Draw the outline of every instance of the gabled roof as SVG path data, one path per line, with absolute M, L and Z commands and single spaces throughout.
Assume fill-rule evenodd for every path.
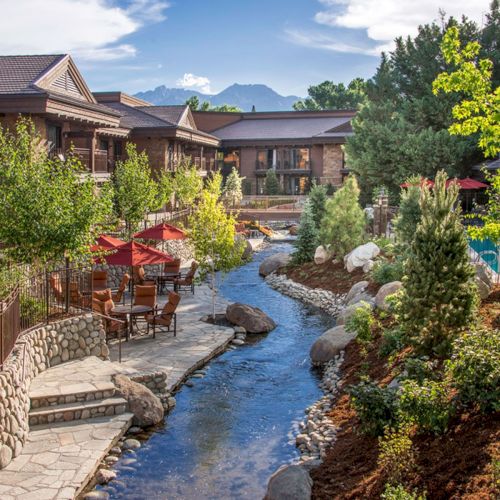
M 131 129 L 137 128 L 176 127 L 173 123 L 167 121 L 159 118 L 141 108 L 129 106 L 119 102 L 106 102 L 106 106 L 120 113 L 121 117 L 120 122 L 120 127 L 123 127 Z
M 147 113 L 161 119 L 174 125 L 181 126 L 190 126 L 186 118 L 189 111 L 189 106 L 185 105 L 165 105 L 161 106 L 143 106 L 138 108 Z M 196 128 L 191 126 L 190 128 Z

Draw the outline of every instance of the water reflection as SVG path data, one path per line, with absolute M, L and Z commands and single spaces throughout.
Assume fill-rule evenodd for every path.
M 109 492 L 111 498 L 135 500 L 152 499 L 257 499 L 263 497 L 268 478 L 278 466 L 298 455 L 295 446 L 289 443 L 287 435 L 293 422 L 303 417 L 303 409 L 321 396 L 318 386 L 318 374 L 310 368 L 308 357 L 309 348 L 315 338 L 333 324 L 330 318 L 272 290 L 258 276 L 257 270 L 260 261 L 271 253 L 291 250 L 287 244 L 274 246 L 256 255 L 254 261 L 228 274 L 221 287 L 221 293 L 230 300 L 243 302 L 260 307 L 278 323 L 278 327 L 267 336 L 258 336 L 236 350 L 227 352 L 211 362 L 203 379 L 195 379 L 193 387 L 184 387 L 177 395 L 177 407 L 167 418 L 165 428 L 151 436 L 136 453 L 137 462 L 126 470 L 119 469 L 118 481 L 103 489 Z

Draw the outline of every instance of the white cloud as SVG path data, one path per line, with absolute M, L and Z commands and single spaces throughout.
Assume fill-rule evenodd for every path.
M 379 54 L 383 50 L 387 50 L 393 47 L 393 39 L 399 36 L 414 36 L 417 32 L 418 26 L 439 19 L 439 10 L 444 11 L 447 16 L 453 16 L 459 19 L 464 15 L 481 24 L 484 14 L 488 11 L 490 0 L 431 0 L 319 0 L 324 8 L 313 17 L 317 23 L 325 26 L 364 31 L 373 44 L 369 47 L 363 46 L 352 46 L 353 50 L 344 50 L 351 45 L 345 45 L 340 41 L 324 35 L 299 32 L 288 33 L 288 37 L 292 42 L 316 48 L 346 52 L 364 53 L 371 55 Z
M 118 7 L 109 0 L 22 0 L 10 1 L 1 1 L 2 13 L 0 20 L 0 54 L 71 53 L 83 59 L 104 61 L 135 56 L 136 48 L 132 45 L 118 43 L 122 38 L 135 32 L 147 23 L 164 20 L 164 10 L 169 6 L 166 2 L 155 0 L 130 0 L 125 7 Z
M 210 85 L 210 80 L 206 77 L 201 76 L 197 76 L 191 73 L 185 73 L 182 78 L 177 80 L 176 85 L 185 88 L 194 88 L 198 89 L 201 93 L 207 93 L 207 94 L 211 92 Z

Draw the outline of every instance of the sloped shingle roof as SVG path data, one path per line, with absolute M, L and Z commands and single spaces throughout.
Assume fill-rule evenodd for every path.
M 63 59 L 66 55 L 30 55 L 26 56 L 0 56 L 0 94 L 31 94 L 40 92 L 37 88 L 32 86 L 41 76 Z
M 146 111 L 146 109 L 128 106 L 119 102 L 106 102 L 105 106 L 119 112 L 122 116 L 120 122 L 120 127 L 131 128 L 141 128 L 164 127 L 174 127 L 174 124 L 161 119 Z
M 169 106 L 141 106 L 137 108 L 164 121 L 168 122 L 172 124 L 179 125 L 186 108 L 186 105 L 173 105 Z

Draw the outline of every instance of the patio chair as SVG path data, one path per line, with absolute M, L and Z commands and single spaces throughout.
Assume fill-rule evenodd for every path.
M 135 287 L 135 292 L 133 306 L 139 305 L 146 306 L 150 307 L 153 311 L 153 313 L 156 313 L 157 305 L 157 289 L 155 285 L 146 285 L 142 286 L 140 285 Z M 136 323 L 138 316 L 133 316 L 134 325 Z M 141 317 L 145 317 L 145 314 Z
M 124 303 L 124 293 L 130 280 L 130 275 L 127 273 L 125 273 L 122 278 L 119 288 L 113 293 L 112 298 L 115 303 L 118 303 L 122 301 L 122 299 Z
M 126 337 L 128 330 L 128 322 L 125 316 L 121 322 L 110 317 L 111 312 L 114 307 L 114 303 L 112 299 L 102 300 L 94 297 L 92 300 L 92 309 L 103 316 L 104 325 L 106 333 L 106 343 L 112 338 L 118 337 L 119 332 Z M 107 291 L 103 292 L 107 297 Z
M 174 291 L 177 292 L 184 290 L 190 290 L 194 294 L 195 290 L 194 285 L 194 280 L 196 272 L 198 268 L 198 262 L 193 261 L 189 270 L 186 275 L 179 277 L 181 278 L 174 279 Z
M 57 275 L 51 275 L 49 281 L 51 290 L 53 294 L 58 302 L 65 302 L 62 286 L 62 284 L 59 276 Z
M 153 337 L 155 339 L 156 327 L 166 327 L 169 332 L 173 322 L 173 332 L 175 338 L 177 327 L 176 310 L 181 298 L 176 292 L 170 292 L 167 302 L 159 314 L 147 314 L 145 317 L 147 324 L 147 333 L 149 334 L 150 325 L 152 325 L 153 331 Z
M 107 288 L 107 279 L 108 275 L 107 271 L 102 271 L 94 270 L 92 273 L 92 284 L 94 290 L 102 290 Z
M 178 274 L 180 270 L 181 260 L 179 257 L 178 259 L 176 259 L 171 262 L 167 262 L 164 264 L 164 268 L 163 270 L 165 274 Z
M 133 286 L 150 286 L 155 285 L 154 281 L 148 280 L 146 280 L 145 271 L 143 267 L 144 266 L 133 266 L 132 271 L 133 271 L 132 282 Z

